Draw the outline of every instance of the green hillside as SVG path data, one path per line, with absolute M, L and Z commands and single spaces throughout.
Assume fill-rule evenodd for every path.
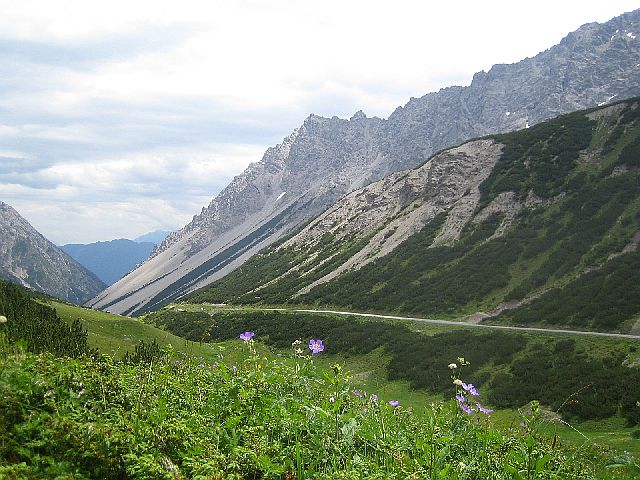
M 0 280 L 0 314 L 8 319 L 4 326 L 4 332 L 11 342 L 22 341 L 28 350 L 36 353 L 49 352 L 59 355 L 79 356 L 94 351 L 120 358 L 128 352 L 133 352 L 136 346 L 142 341 L 148 344 L 155 342 L 162 348 L 170 347 L 179 352 L 209 359 L 216 358 L 218 351 L 206 345 L 184 339 L 134 318 L 129 318 L 89 309 L 61 301 L 52 297 L 22 288 L 12 283 Z
M 66 322 L 59 317 L 55 309 L 43 304 L 49 297 L 39 293 L 29 291 L 10 282 L 0 280 L 0 315 L 3 319 L 0 323 L 0 332 L 11 343 L 21 342 L 27 350 L 35 353 L 50 352 L 57 355 L 80 356 L 90 352 L 86 331 L 81 322 L 75 319 Z
M 128 352 L 132 352 L 141 341 L 148 343 L 156 342 L 160 347 L 165 348 L 170 346 L 175 350 L 196 357 L 202 357 L 208 360 L 216 358 L 218 352 L 207 345 L 185 339 L 141 321 L 136 318 L 130 318 L 89 309 L 49 299 L 48 303 L 62 319 L 68 322 L 79 321 L 88 333 L 88 346 L 98 349 L 101 353 L 120 358 Z
M 466 224 L 458 240 L 444 244 L 433 243 L 451 212 L 446 210 L 388 254 L 356 270 L 349 270 L 305 293 L 299 290 L 320 278 L 357 252 L 368 239 L 356 237 L 346 244 L 335 242 L 328 231 L 323 244 L 308 249 L 274 246 L 260 253 L 236 271 L 187 297 L 188 301 L 242 304 L 295 304 L 332 306 L 369 311 L 383 311 L 446 318 L 462 317 L 479 312 L 489 312 L 507 302 L 512 309 L 486 321 L 528 325 L 571 326 L 575 328 L 628 332 L 640 317 L 640 254 L 638 250 L 640 226 L 640 112 L 637 99 L 600 110 L 572 113 L 518 132 L 491 137 L 505 146 L 489 177 L 482 183 L 474 218 Z M 506 209 L 489 210 L 498 196 L 520 207 L 512 219 Z
M 0 323 L 0 477 L 9 479 L 170 478 L 503 478 L 632 479 L 640 469 L 633 457 L 639 450 L 620 414 L 602 420 L 617 408 L 630 424 L 638 422 L 626 399 L 636 398 L 637 372 L 624 365 L 638 360 L 634 342 L 611 339 L 579 339 L 471 331 L 462 327 L 424 326 L 420 333 L 407 324 L 289 313 L 215 310 L 208 306 L 174 307 L 145 316 L 144 322 L 76 307 L 7 283 L 0 285 L 0 304 L 4 318 Z M 583 374 L 589 371 L 599 382 L 571 396 L 576 404 L 558 405 L 542 396 L 543 408 L 524 399 L 523 391 L 533 399 L 539 393 L 526 384 L 510 390 L 507 382 L 493 383 L 523 367 L 532 375 L 549 362 L 562 362 L 572 382 L 551 374 L 544 385 L 551 395 L 591 380 Z M 475 383 L 481 395 L 465 402 L 475 411 L 468 416 L 452 397 L 466 392 L 451 383 L 456 378 Z M 582 431 L 549 419 L 550 407 L 572 419 L 599 418 Z M 85 342 L 84 352 L 63 352 L 55 349 L 77 333 Z M 508 409 L 489 413 L 491 405 L 512 404 L 513 395 L 526 404 L 520 411 Z M 323 338 L 326 347 L 317 357 L 308 353 L 308 338 Z M 256 330 L 258 342 L 242 343 L 237 332 Z M 17 324 L 38 334 L 32 338 L 10 333 Z M 301 351 L 292 353 L 292 343 L 302 338 Z M 590 438 L 604 440 L 612 449 L 594 444 Z M 141 349 L 138 340 L 161 347 Z M 597 400 L 600 410 L 584 410 Z M 189 342 L 166 331 L 196 340 Z M 446 367 L 453 360 L 457 368 Z

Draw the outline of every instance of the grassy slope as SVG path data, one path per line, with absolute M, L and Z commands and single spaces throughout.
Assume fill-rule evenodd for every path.
M 135 347 L 140 341 L 151 342 L 155 339 L 162 347 L 172 346 L 175 350 L 198 357 L 202 357 L 208 360 L 216 358 L 218 352 L 209 345 L 187 340 L 143 322 L 136 318 L 130 318 L 111 314 L 51 300 L 47 303 L 55 309 L 60 317 L 64 320 L 70 322 L 76 319 L 81 320 L 88 333 L 88 343 L 91 348 L 97 348 L 102 353 L 111 355 L 120 359 L 127 351 L 133 351 Z
M 0 411 L 5 428 L 0 429 L 0 477 L 5 478 L 210 478 L 315 478 L 319 479 L 404 478 L 557 478 L 593 479 L 632 478 L 637 466 L 611 471 L 604 467 L 612 452 L 598 448 L 580 452 L 573 448 L 560 448 L 551 440 L 525 431 L 506 436 L 493 428 L 485 416 L 465 417 L 451 400 L 417 416 L 403 405 L 395 409 L 384 399 L 361 398 L 337 367 L 333 374 L 319 369 L 309 359 L 298 359 L 294 368 L 250 354 L 250 344 L 236 370 L 221 363 L 211 367 L 174 355 L 135 365 L 115 362 L 107 356 L 72 359 L 0 351 L 3 397 L 9 400 Z

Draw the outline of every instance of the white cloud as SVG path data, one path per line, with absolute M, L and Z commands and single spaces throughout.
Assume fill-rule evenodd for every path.
M 637 7 L 634 1 L 528 2 L 500 1 L 441 3 L 412 0 L 383 1 L 217 0 L 200 1 L 136 0 L 102 2 L 82 0 L 0 0 L 0 64 L 3 74 L 0 80 L 0 198 L 14 206 L 47 236 L 63 243 L 139 235 L 150 229 L 180 227 L 250 162 L 259 160 L 267 147 L 281 140 L 310 113 L 349 117 L 357 110 L 384 117 L 409 99 L 452 84 L 469 84 L 473 73 L 497 63 L 511 63 L 546 49 L 585 22 L 602 21 Z
M 93 162 L 61 162 L 37 171 L 29 171 L 7 175 L 0 174 L 0 189 L 3 193 L 3 199 L 10 203 L 40 231 L 46 231 L 49 238 L 58 243 L 83 242 L 125 237 L 130 238 L 158 229 L 178 229 L 211 200 L 211 191 L 219 191 L 227 185 L 234 176 L 262 154 L 262 146 L 234 145 L 211 145 L 206 154 L 177 149 L 134 154 L 116 159 L 106 159 Z

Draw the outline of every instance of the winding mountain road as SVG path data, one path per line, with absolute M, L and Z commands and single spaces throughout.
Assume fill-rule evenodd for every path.
M 286 308 L 257 308 L 258 310 L 271 311 L 281 311 L 308 314 L 314 313 L 319 314 L 334 314 L 338 315 L 362 317 L 410 321 L 441 325 L 445 325 L 459 327 L 480 328 L 543 333 L 582 335 L 604 337 L 622 338 L 632 340 L 640 340 L 640 335 L 616 333 L 596 332 L 575 330 L 544 328 L 478 324 L 455 321 L 388 315 L 329 310 L 300 309 Z

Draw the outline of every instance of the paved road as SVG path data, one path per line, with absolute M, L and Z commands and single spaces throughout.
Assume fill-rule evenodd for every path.
M 482 324 L 476 324 L 454 321 L 421 318 L 387 315 L 328 310 L 299 309 L 285 308 L 264 308 L 259 310 L 284 311 L 302 313 L 326 313 L 349 316 L 354 316 L 398 320 L 404 320 L 434 324 L 461 327 L 496 329 L 531 332 L 546 333 L 558 333 L 593 336 L 621 338 L 635 340 L 640 340 L 640 335 L 583 331 L 575 330 L 545 328 L 525 327 L 507 326 Z

